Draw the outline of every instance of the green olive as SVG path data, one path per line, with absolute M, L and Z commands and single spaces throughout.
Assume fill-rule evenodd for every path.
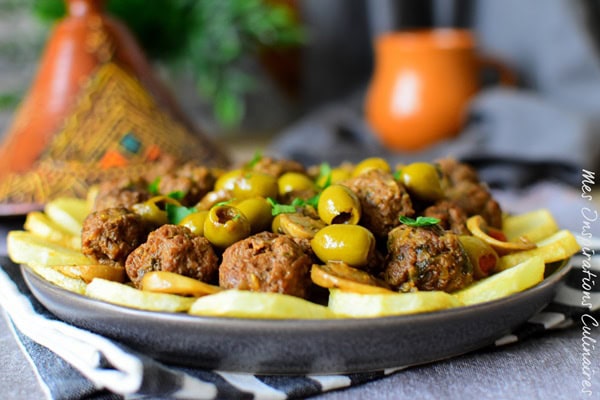
M 324 262 L 335 261 L 342 261 L 353 267 L 361 267 L 368 264 L 375 250 L 375 239 L 372 233 L 367 229 L 359 225 L 355 225 L 336 224 L 334 225 L 329 225 L 317 232 L 311 242 L 311 248 L 319 259 Z
M 473 266 L 473 272 L 475 279 L 481 279 L 487 277 L 495 268 L 499 258 L 495 250 L 487 243 L 478 237 L 467 235 L 460 235 L 459 239 Z
M 230 171 L 226 172 L 219 176 L 215 183 L 214 188 L 215 191 L 224 190 L 232 191 L 235 185 L 235 181 L 246 172 L 238 168 Z
M 443 197 L 443 193 L 441 184 L 440 175 L 437 169 L 433 164 L 424 162 L 415 162 L 403 167 L 400 171 L 400 180 L 410 193 L 411 194 L 425 201 L 435 201 Z
M 271 225 L 271 231 L 274 233 L 281 234 L 285 233 L 284 232 L 281 225 L 281 218 L 283 214 L 277 214 L 273 219 Z
M 142 219 L 151 223 L 159 225 L 168 224 L 168 218 L 165 209 L 166 204 L 172 204 L 178 206 L 182 205 L 176 200 L 167 196 L 155 196 L 144 202 L 136 204 L 132 206 L 133 211 L 142 217 Z
M 232 244 L 249 236 L 251 232 L 250 222 L 241 211 L 234 207 L 226 205 L 216 205 L 210 209 L 204 223 L 204 235 L 215 247 L 224 248 Z
M 250 223 L 252 232 L 260 232 L 269 228 L 273 219 L 271 211 L 272 208 L 268 201 L 263 197 L 254 197 L 231 203 L 233 206 L 238 209 L 246 216 Z
M 279 195 L 282 196 L 289 193 L 293 192 L 297 192 L 311 190 L 316 190 L 316 186 L 312 179 L 305 174 L 297 172 L 288 172 L 280 176 L 277 180 Z
M 333 184 L 338 183 L 351 177 L 352 177 L 352 170 L 349 166 L 348 168 L 344 167 L 339 167 L 331 169 L 331 175 L 318 176 L 316 183 L 319 187 L 324 187 L 327 183 L 329 179 L 329 184 Z
M 239 199 L 243 199 L 261 196 L 267 198 L 267 197 L 276 198 L 278 195 L 278 190 L 277 179 L 275 176 L 258 172 L 245 172 L 236 178 L 234 184 L 232 191 L 234 198 Z
M 223 189 L 218 190 L 214 190 L 209 192 L 205 195 L 202 198 L 195 206 L 196 209 L 201 210 L 208 210 L 218 203 L 222 203 L 231 200 L 233 196 L 229 190 Z
M 321 219 L 328 224 L 357 224 L 361 217 L 361 207 L 359 199 L 352 190 L 345 186 L 337 184 L 333 184 L 323 190 L 319 197 L 318 206 L 318 214 Z
M 193 234 L 200 236 L 204 236 L 204 224 L 206 219 L 208 215 L 208 211 L 206 210 L 196 212 L 192 213 L 183 218 L 179 223 L 179 225 L 184 226 L 191 230 Z
M 367 158 L 358 163 L 354 168 L 352 174 L 355 177 L 366 172 L 370 170 L 377 169 L 387 172 L 391 172 L 391 168 L 386 160 L 382 158 L 378 157 L 370 157 L 372 158 Z

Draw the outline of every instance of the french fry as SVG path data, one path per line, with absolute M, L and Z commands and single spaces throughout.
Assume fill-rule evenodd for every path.
M 124 282 L 127 276 L 124 268 L 120 266 L 114 266 L 99 264 L 87 264 L 83 265 L 57 265 L 52 267 L 52 268 L 69 277 L 78 278 L 89 284 L 93 279 L 98 278 L 119 282 Z
M 79 250 L 81 247 L 81 240 L 80 235 L 75 235 L 67 231 L 63 227 L 52 220 L 49 219 L 46 214 L 38 211 L 28 213 L 24 225 L 24 229 L 49 241 L 74 249 Z
M 579 251 L 580 247 L 574 235 L 569 230 L 561 230 L 541 241 L 537 242 L 537 246 L 535 249 L 511 253 L 500 257 L 499 261 L 496 267 L 496 272 L 508 269 L 529 259 L 537 256 L 541 257 L 545 264 L 566 259 Z
M 317 319 L 336 318 L 335 314 L 328 308 L 294 296 L 276 293 L 253 292 L 240 290 L 227 290 L 199 298 L 191 306 L 189 313 L 195 315 L 225 317 L 252 318 L 285 319 Z
M 198 297 L 219 292 L 224 289 L 218 286 L 208 284 L 192 278 L 175 273 L 166 271 L 152 271 L 144 274 L 141 283 L 141 290 L 159 293 L 166 293 Z
M 537 242 L 542 240 L 559 231 L 558 225 L 549 210 L 544 209 L 537 210 L 517 215 L 507 216 L 503 221 L 503 225 L 502 229 L 508 241 L 516 241 L 520 238 L 525 238 L 532 242 Z
M 60 287 L 70 291 L 84 295 L 86 290 L 86 283 L 81 280 L 82 279 L 69 277 L 65 275 L 51 267 L 44 266 L 42 265 L 32 264 L 28 266 L 33 270 L 33 271 L 46 280 Z
M 462 304 L 458 299 L 450 294 L 440 291 L 426 291 L 406 293 L 372 294 L 368 294 L 344 291 L 337 289 L 330 289 L 329 303 L 328 306 L 333 312 L 341 317 L 364 318 L 368 318 L 398 315 L 404 315 L 428 312 L 461 306 Z
M 18 264 L 34 264 L 47 266 L 62 265 L 78 265 L 95 264 L 96 262 L 83 254 L 79 251 L 51 242 L 30 232 L 22 231 L 11 231 L 7 236 L 7 248 L 8 254 L 12 261 Z
M 493 275 L 477 282 L 453 294 L 460 302 L 466 305 L 470 305 L 489 301 L 497 299 L 522 291 L 535 285 L 542 281 L 544 277 L 545 265 L 543 258 L 539 256 L 533 256 L 511 268 Z
M 121 283 L 97 278 L 87 285 L 85 294 L 92 298 L 127 307 L 151 311 L 172 312 L 186 312 L 195 299 L 171 294 L 146 292 Z
M 48 202 L 44 208 L 44 211 L 48 217 L 50 219 L 61 226 L 67 231 L 74 235 L 80 235 L 81 233 L 83 221 L 89 213 L 88 201 L 82 199 L 67 197 L 63 197 Z

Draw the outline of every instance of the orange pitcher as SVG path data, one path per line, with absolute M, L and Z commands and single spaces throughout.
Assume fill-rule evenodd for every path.
M 464 122 L 466 105 L 480 88 L 480 73 L 483 66 L 496 68 L 502 83 L 513 83 L 515 79 L 511 71 L 499 63 L 490 59 L 485 59 L 477 54 L 475 37 L 469 30 L 448 28 L 393 32 L 381 35 L 375 40 L 375 68 L 365 101 L 365 112 L 367 121 L 374 132 L 386 146 L 394 150 L 409 151 L 420 150 L 437 142 L 457 135 Z

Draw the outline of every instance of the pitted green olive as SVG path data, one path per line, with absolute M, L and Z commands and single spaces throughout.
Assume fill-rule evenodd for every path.
M 272 208 L 268 201 L 263 197 L 254 197 L 235 202 L 234 201 L 231 205 L 238 209 L 246 216 L 250 223 L 252 232 L 260 232 L 269 229 L 273 218 L 271 211 Z
M 411 194 L 425 201 L 435 201 L 443 197 L 440 175 L 434 164 L 423 162 L 415 162 L 403 167 L 400 171 L 400 180 Z
M 250 222 L 242 212 L 236 208 L 226 205 L 216 205 L 210 209 L 204 223 L 204 236 L 216 247 L 224 248 L 232 244 L 249 236 L 251 232 Z
M 311 190 L 316 190 L 316 186 L 312 179 L 311 179 L 305 174 L 297 172 L 288 172 L 285 173 L 277 179 L 278 188 L 280 197 L 292 192 L 297 192 Z
M 478 237 L 467 235 L 460 235 L 459 239 L 473 266 L 473 271 L 475 279 L 481 279 L 487 277 L 495 268 L 499 258 L 495 250 L 487 243 Z
M 337 184 L 333 184 L 323 190 L 319 197 L 318 206 L 318 213 L 320 218 L 327 224 L 357 224 L 361 216 L 361 207 L 359 199 L 352 190 L 345 186 Z
M 361 267 L 368 264 L 375 250 L 375 239 L 372 233 L 367 229 L 359 225 L 355 225 L 336 224 L 334 225 L 329 225 L 317 232 L 311 242 L 311 247 L 319 259 L 324 262 L 337 261 L 342 261 L 353 267 Z
M 206 210 L 196 212 L 192 213 L 183 218 L 179 223 L 179 225 L 184 226 L 191 230 L 193 234 L 200 236 L 204 236 L 204 223 L 208 215 L 208 211 Z
M 332 169 L 330 175 L 325 175 L 317 177 L 316 183 L 320 188 L 324 187 L 327 183 L 332 184 L 338 183 L 344 180 L 348 179 L 352 177 L 352 171 L 351 167 L 338 167 Z
M 381 170 L 385 172 L 391 172 L 391 168 L 386 160 L 382 158 L 378 157 L 370 157 L 372 158 L 367 158 L 358 163 L 354 168 L 352 174 L 355 177 L 364 173 L 370 170 L 376 169 Z
M 232 191 L 234 199 L 245 199 L 259 196 L 267 198 L 269 197 L 276 198 L 278 194 L 277 178 L 268 174 L 251 171 L 249 172 L 245 172 L 235 179 Z
M 215 183 L 214 188 L 215 191 L 224 190 L 232 191 L 235 185 L 235 181 L 246 172 L 238 168 L 230 171 L 226 172 L 219 176 Z
M 142 217 L 142 219 L 151 223 L 158 225 L 162 225 L 168 223 L 168 218 L 165 209 L 166 204 L 172 204 L 178 206 L 182 205 L 177 200 L 170 197 L 161 195 L 153 197 L 143 203 L 139 203 L 132 206 L 133 211 Z

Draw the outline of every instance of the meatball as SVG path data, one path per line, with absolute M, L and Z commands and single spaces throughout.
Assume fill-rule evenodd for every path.
M 262 232 L 235 243 L 226 249 L 223 254 L 223 259 L 219 269 L 219 283 L 223 288 L 282 293 L 303 298 L 308 298 L 311 283 L 310 270 L 312 264 L 311 257 L 304 252 L 301 246 L 290 237 L 269 232 Z
M 412 227 L 401 225 L 390 232 L 388 239 L 388 255 L 383 276 L 386 281 L 393 287 L 401 291 L 422 290 L 439 290 L 447 292 L 453 292 L 466 286 L 472 282 L 472 266 L 466 254 L 461 245 L 457 235 L 450 232 L 444 232 L 438 226 L 420 227 Z
M 466 225 L 467 216 L 463 209 L 451 202 L 446 200 L 442 200 L 426 208 L 423 213 L 425 217 L 433 217 L 440 220 L 439 224 L 443 229 L 452 231 L 453 233 L 461 235 L 468 235 L 470 233 Z
M 218 266 L 218 258 L 211 244 L 206 238 L 194 235 L 187 227 L 167 224 L 151 232 L 148 236 L 147 241 L 134 250 L 127 259 L 125 265 L 127 274 L 136 287 L 140 287 L 141 280 L 146 272 L 153 271 L 164 271 L 173 272 L 205 282 L 212 282 L 216 277 Z
M 148 225 L 143 221 L 139 215 L 123 207 L 116 207 L 93 212 L 87 216 L 83 223 L 82 235 L 82 250 L 83 254 L 93 257 L 103 264 L 124 265 L 129 254 L 138 246 L 145 241 L 148 233 Z
M 252 170 L 255 171 L 265 173 L 273 176 L 278 177 L 282 175 L 287 172 L 298 172 L 302 173 L 306 171 L 303 165 L 296 161 L 283 159 L 279 160 L 271 157 L 262 157 L 252 166 Z
M 362 215 L 360 223 L 373 232 L 376 237 L 385 237 L 389 231 L 400 224 L 398 217 L 402 215 L 411 217 L 414 213 L 412 203 L 409 194 L 403 185 L 395 180 L 392 174 L 384 171 L 374 169 L 342 182 L 342 184 L 350 188 L 358 197 L 361 203 Z
M 148 182 L 142 178 L 135 179 L 125 178 L 121 178 L 102 182 L 99 186 L 98 192 L 94 202 L 93 209 L 96 211 L 108 208 L 122 207 L 129 208 L 133 205 L 148 200 L 151 196 L 148 187 Z
M 437 160 L 446 181 L 445 194 L 446 198 L 455 205 L 463 210 L 467 217 L 475 215 L 481 215 L 490 226 L 501 229 L 502 225 L 502 211 L 498 202 L 494 200 L 486 185 L 480 181 L 476 171 L 470 166 L 452 159 Z
M 188 163 L 172 172 L 160 178 L 159 187 L 159 192 L 163 194 L 168 194 L 174 192 L 181 192 L 184 197 L 180 200 L 183 206 L 191 206 L 199 202 L 213 187 L 216 179 L 209 168 Z

